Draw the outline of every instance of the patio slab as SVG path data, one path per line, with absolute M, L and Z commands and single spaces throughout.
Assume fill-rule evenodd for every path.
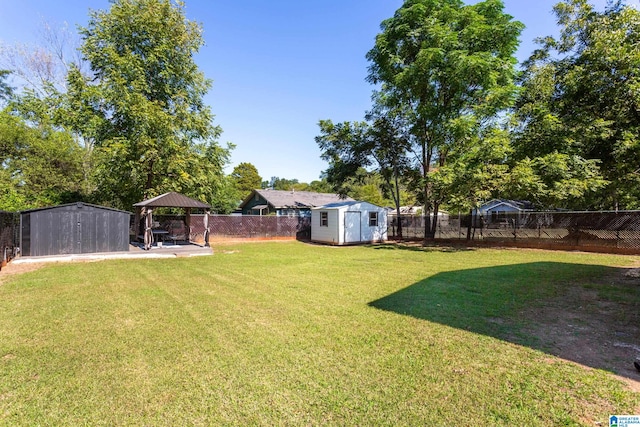
M 206 256 L 213 255 L 213 251 L 211 247 L 204 247 L 196 245 L 164 245 L 161 247 L 154 246 L 149 250 L 145 250 L 138 245 L 132 244 L 127 252 L 92 253 L 90 254 L 73 254 L 49 256 L 33 256 L 17 257 L 10 262 L 15 264 L 30 263 L 69 262 L 78 261 L 95 261 L 111 259 L 133 259 L 156 258 L 174 258 L 183 257 Z

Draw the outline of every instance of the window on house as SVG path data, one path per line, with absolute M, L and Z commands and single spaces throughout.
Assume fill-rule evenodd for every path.
M 320 212 L 320 226 L 327 227 L 328 227 L 328 212 Z
M 369 225 L 370 227 L 374 227 L 378 226 L 378 212 L 369 212 Z
M 508 216 L 506 211 L 493 211 L 492 210 L 491 215 L 492 222 L 501 222 L 506 221 Z

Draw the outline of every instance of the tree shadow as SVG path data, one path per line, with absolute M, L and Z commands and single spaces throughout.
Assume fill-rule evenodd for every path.
M 424 246 L 419 242 L 404 242 L 400 243 L 387 243 L 380 245 L 368 245 L 377 250 L 400 250 L 416 252 L 460 252 L 475 251 L 476 249 L 471 247 L 467 247 L 460 245 L 448 245 L 436 244 Z
M 372 307 L 477 333 L 533 348 L 593 368 L 606 370 L 639 382 L 640 375 L 633 366 L 633 360 L 640 355 L 640 280 L 625 274 L 629 269 L 589 265 L 546 262 L 529 263 L 453 271 L 436 274 L 370 303 Z

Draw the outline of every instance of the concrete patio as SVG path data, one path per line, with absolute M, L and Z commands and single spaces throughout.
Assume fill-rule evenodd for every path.
M 150 250 L 144 250 L 144 245 L 130 244 L 129 251 L 123 252 L 96 253 L 84 254 L 75 254 L 48 256 L 35 256 L 17 257 L 10 262 L 14 264 L 31 263 L 66 262 L 79 261 L 95 261 L 111 259 L 172 258 L 184 257 L 205 256 L 213 255 L 213 251 L 211 247 L 206 247 L 193 244 L 176 244 L 178 245 L 164 244 L 161 246 L 152 246 Z

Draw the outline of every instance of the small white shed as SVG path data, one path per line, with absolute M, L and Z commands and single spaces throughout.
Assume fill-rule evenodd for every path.
M 387 240 L 387 209 L 362 201 L 343 201 L 329 204 L 311 209 L 311 240 L 315 242 L 326 243 L 337 245 L 344 245 L 364 243 L 382 242 Z

